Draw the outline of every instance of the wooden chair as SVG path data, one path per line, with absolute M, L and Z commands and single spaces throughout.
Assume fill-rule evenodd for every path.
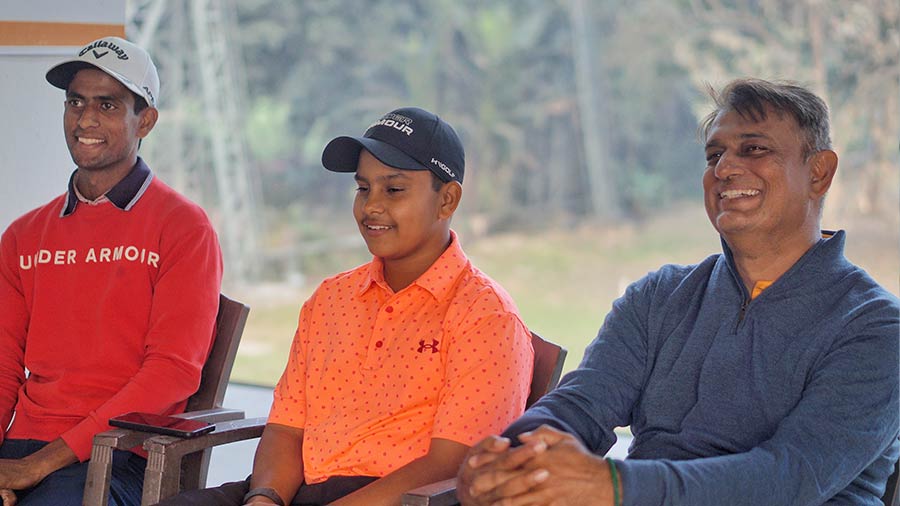
M 188 400 L 185 413 L 176 416 L 191 419 L 199 419 L 212 423 L 241 419 L 245 416 L 241 411 L 221 407 L 243 330 L 249 313 L 249 307 L 224 295 L 220 295 L 213 345 L 202 371 L 199 389 Z M 122 429 L 115 429 L 95 435 L 88 470 L 83 502 L 83 506 L 106 506 L 108 501 L 113 449 L 127 450 L 141 444 L 156 434 Z M 179 478 L 187 489 L 204 487 L 207 476 L 210 450 L 193 453 L 180 462 Z M 148 502 L 147 477 L 142 504 L 152 504 L 156 502 Z
M 526 403 L 526 408 L 534 404 L 537 400 L 555 387 L 559 380 L 567 353 L 565 348 L 545 340 L 537 334 L 532 331 L 532 342 L 534 350 L 534 368 L 530 393 Z M 458 504 L 456 496 L 456 477 L 417 488 L 404 494 L 401 501 L 403 506 L 453 506 Z
M 146 440 L 143 447 L 149 454 L 147 470 L 145 475 L 143 504 L 154 504 L 188 488 L 179 486 L 179 462 L 184 455 L 229 443 L 261 437 L 267 418 L 255 418 L 225 422 L 216 424 L 216 429 L 208 434 L 189 439 L 185 439 L 171 436 L 156 436 Z M 532 333 L 532 342 L 535 352 L 534 371 L 527 405 L 531 404 L 557 384 L 567 352 L 564 348 L 542 339 L 539 335 Z

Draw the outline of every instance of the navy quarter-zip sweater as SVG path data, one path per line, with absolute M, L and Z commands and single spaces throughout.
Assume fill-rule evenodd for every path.
M 796 264 L 751 302 L 728 249 L 693 266 L 667 265 L 630 286 L 615 303 L 577 370 L 567 374 L 558 388 L 539 401 L 503 433 L 509 437 L 548 424 L 574 434 L 594 453 L 604 455 L 615 441 L 613 427 L 630 425 L 634 436 L 627 460 L 619 462 L 625 505 L 787 505 L 791 506 L 829 504 L 879 505 L 886 480 L 899 454 L 900 302 L 842 254 L 846 235 L 841 231 L 819 241 Z

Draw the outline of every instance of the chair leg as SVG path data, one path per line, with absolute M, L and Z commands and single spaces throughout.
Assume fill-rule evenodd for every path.
M 144 485 L 141 506 L 147 506 L 153 505 L 178 493 L 180 489 L 181 470 L 180 459 L 154 452 L 150 451 L 148 455 L 148 461 L 144 478 Z
M 101 446 L 95 444 L 92 449 L 91 458 L 88 467 L 87 477 L 83 499 L 83 506 L 106 506 L 108 502 L 109 490 L 111 480 L 113 448 L 108 446 Z

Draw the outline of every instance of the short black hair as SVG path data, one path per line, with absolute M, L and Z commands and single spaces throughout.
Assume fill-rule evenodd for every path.
M 830 128 L 827 106 L 824 101 L 810 90 L 793 82 L 783 81 L 772 82 L 760 79 L 747 78 L 731 81 L 721 92 L 717 92 L 709 85 L 708 90 L 716 105 L 714 110 L 704 118 L 700 126 L 700 137 L 705 144 L 713 123 L 720 113 L 733 110 L 745 118 L 755 121 L 762 121 L 766 119 L 766 110 L 769 106 L 777 115 L 788 114 L 796 120 L 806 140 L 805 153 L 807 157 L 818 151 L 831 149 Z
M 129 90 L 134 98 L 133 113 L 138 114 L 143 110 L 150 106 L 145 99 L 141 96 L 134 92 Z
M 435 192 L 440 191 L 443 186 L 446 183 L 438 177 L 434 172 L 430 171 L 429 172 L 432 177 L 432 187 Z

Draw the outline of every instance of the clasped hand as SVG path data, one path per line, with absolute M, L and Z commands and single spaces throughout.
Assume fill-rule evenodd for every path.
M 5 506 L 14 506 L 17 501 L 17 497 L 14 491 L 28 488 L 39 482 L 41 478 L 36 475 L 23 459 L 0 459 L 0 505 Z
M 27 458 L 21 459 L 0 459 L 0 505 L 5 506 L 14 506 L 17 501 L 15 491 L 29 488 L 40 482 L 44 477 L 38 468 Z
M 5 506 L 14 506 L 17 502 L 17 498 L 13 490 L 5 489 L 0 488 L 0 505 Z
M 458 479 L 457 494 L 463 506 L 579 506 L 587 504 L 613 505 L 613 491 L 609 468 L 606 461 L 592 453 L 574 436 L 548 426 L 543 426 L 533 431 L 518 436 L 523 445 L 512 448 L 508 439 L 492 436 L 483 440 L 471 449 L 460 469 Z
M 27 457 L 20 459 L 0 459 L 0 489 L 22 490 L 33 486 L 42 480 L 44 476 L 40 472 L 37 466 L 35 465 Z

